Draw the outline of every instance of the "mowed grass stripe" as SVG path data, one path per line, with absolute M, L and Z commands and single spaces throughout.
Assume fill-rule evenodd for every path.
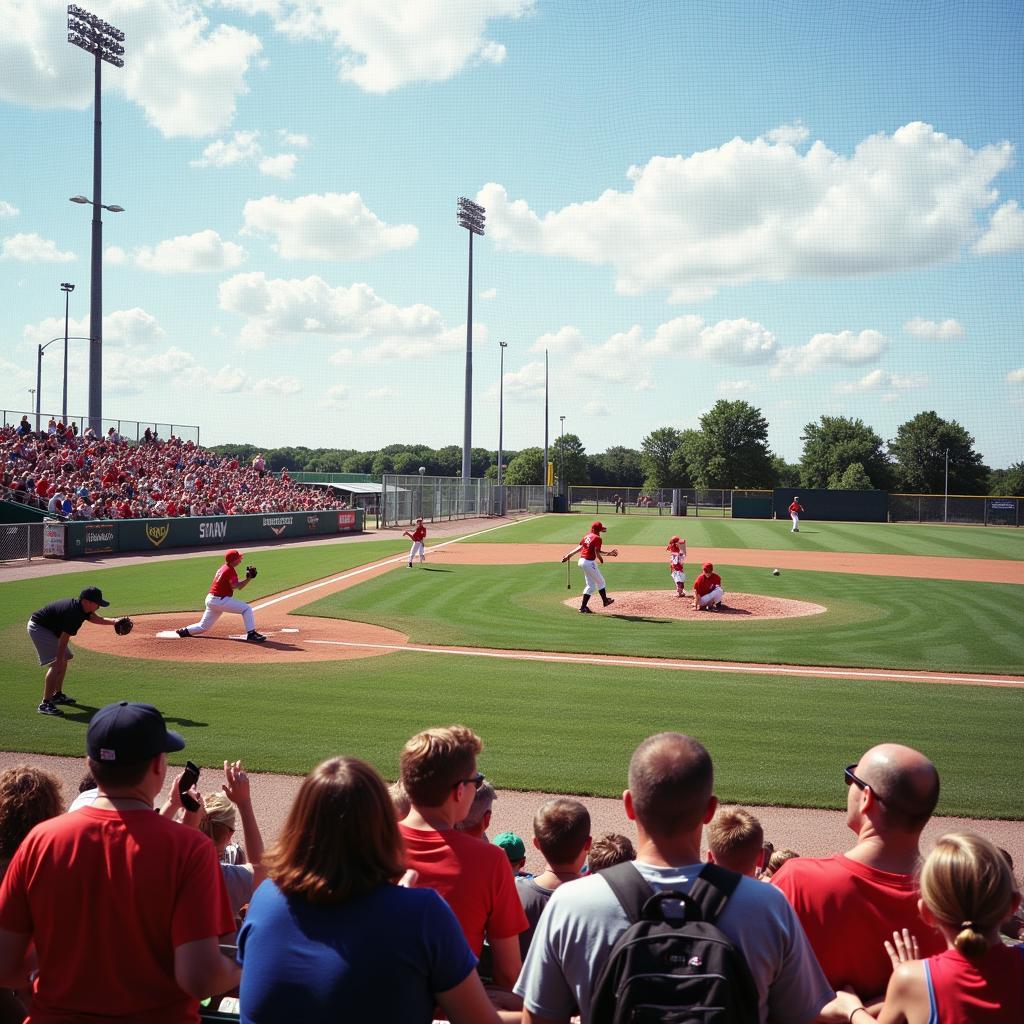
M 661 730 L 681 730 L 701 738 L 716 759 L 716 792 L 728 802 L 809 807 L 841 807 L 846 798 L 840 769 L 880 739 L 905 742 L 930 754 L 943 776 L 941 814 L 1022 818 L 1017 783 L 1006 767 L 1017 760 L 1024 696 L 1017 691 L 956 687 L 715 674 L 649 672 L 621 668 L 522 663 L 481 663 L 456 656 L 400 654 L 358 662 L 312 663 L 285 669 L 225 664 L 214 669 L 113 658 L 83 651 L 74 667 L 75 693 L 83 702 L 64 719 L 48 719 L 33 713 L 39 684 L 22 676 L 4 691 L 3 748 L 81 756 L 88 717 L 95 708 L 126 696 L 154 703 L 186 737 L 188 757 L 208 767 L 239 756 L 253 770 L 302 774 L 327 755 L 343 752 L 367 758 L 390 779 L 396 776 L 398 754 L 407 737 L 426 726 L 461 721 L 478 731 L 486 743 L 480 766 L 498 787 L 618 797 L 624 787 L 628 758 L 639 739 Z
M 999 527 L 959 527 L 935 525 L 820 522 L 802 520 L 800 533 L 791 534 L 789 521 L 736 520 L 710 517 L 684 518 L 609 514 L 600 517 L 607 529 L 604 546 L 647 545 L 663 547 L 673 533 L 686 538 L 690 547 L 729 547 L 770 550 L 832 551 L 1019 560 L 1024 559 L 1024 530 Z M 499 534 L 467 539 L 464 543 L 485 543 L 497 540 L 506 543 L 565 543 L 569 550 L 589 528 L 594 517 L 579 515 L 547 515 L 510 526 Z
M 310 614 L 353 619 L 400 629 L 416 643 L 677 658 L 1015 674 L 1024 672 L 1020 625 L 1024 618 L 1024 588 L 1003 584 L 975 584 L 786 570 L 779 578 L 764 569 L 720 565 L 729 604 L 729 592 L 759 593 L 825 605 L 827 612 L 809 617 L 745 622 L 729 617 L 685 621 L 653 618 L 632 619 L 609 612 L 583 617 L 577 613 L 580 572 L 572 569 L 573 602 L 566 607 L 565 567 L 559 565 L 479 566 L 450 564 L 432 572 L 398 570 L 321 599 L 302 609 Z M 667 574 L 660 565 L 611 563 L 605 566 L 610 593 L 667 588 Z

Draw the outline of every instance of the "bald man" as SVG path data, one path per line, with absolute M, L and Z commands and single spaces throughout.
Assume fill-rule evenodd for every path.
M 677 733 L 660 733 L 645 740 L 634 752 L 629 768 L 629 787 L 623 794 L 625 813 L 637 826 L 637 859 L 630 864 L 654 891 L 673 889 L 687 894 L 701 871 L 701 835 L 717 809 L 710 754 L 696 739 Z M 629 920 L 602 871 L 556 887 L 541 917 L 515 990 L 524 1000 L 523 1023 L 566 1022 L 579 1013 L 583 1024 L 590 1024 L 595 986 L 614 944 L 629 926 Z M 807 1024 L 834 997 L 789 904 L 772 888 L 747 877 L 737 877 L 737 887 L 715 923 L 744 954 L 758 994 L 758 1021 L 785 1024 Z
M 915 873 L 920 861 L 919 839 L 937 804 L 940 786 L 936 767 L 920 752 L 899 744 L 883 744 L 872 748 L 843 772 L 847 793 L 847 825 L 857 836 L 857 843 L 846 853 L 824 858 L 798 858 L 788 861 L 770 881 L 784 893 L 794 908 L 833 989 L 850 986 L 867 1002 L 884 994 L 893 968 L 882 944 L 897 930 L 908 929 L 918 938 L 922 958 L 942 952 L 945 944 L 939 933 L 922 925 L 917 908 L 919 893 Z

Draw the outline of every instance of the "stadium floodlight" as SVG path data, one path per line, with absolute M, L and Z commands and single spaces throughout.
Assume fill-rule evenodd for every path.
M 93 194 L 91 200 L 81 195 L 72 197 L 72 202 L 93 205 L 91 248 L 90 342 L 88 413 L 91 427 L 99 436 L 102 432 L 102 230 L 101 209 L 113 212 L 125 212 L 119 205 L 104 206 L 101 201 L 102 183 L 101 108 L 101 65 L 104 61 L 119 69 L 124 66 L 124 32 L 76 4 L 68 4 L 68 41 L 94 56 L 94 89 Z
M 69 320 L 69 303 L 70 293 L 74 291 L 75 285 L 71 283 L 61 282 L 60 287 L 65 296 L 65 325 L 63 359 L 62 419 L 66 427 L 67 421 L 68 366 L 68 342 Z
M 499 342 L 500 350 L 499 385 L 499 424 L 498 447 L 497 477 L 498 497 L 498 514 L 503 516 L 505 511 L 505 502 L 503 486 L 503 382 L 504 374 L 503 370 L 505 350 L 508 346 L 508 342 Z
M 471 477 L 472 389 L 472 300 L 473 278 L 473 234 L 484 236 L 486 208 L 464 197 L 459 197 L 457 217 L 460 226 L 467 229 L 469 242 L 468 283 L 468 301 L 466 335 L 465 387 L 464 406 L 464 434 L 462 468 L 462 474 L 464 485 L 464 493 L 468 495 L 468 482 Z

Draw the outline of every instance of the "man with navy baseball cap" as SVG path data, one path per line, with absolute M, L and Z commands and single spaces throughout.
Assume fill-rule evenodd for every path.
M 214 845 L 203 833 L 155 813 L 153 806 L 167 775 L 167 754 L 185 748 L 183 736 L 167 728 L 162 714 L 152 705 L 124 701 L 101 708 L 89 724 L 86 742 L 89 768 L 97 783 L 98 795 L 93 804 L 43 822 L 31 831 L 16 852 L 0 888 L 0 987 L 27 988 L 32 967 L 25 955 L 34 946 L 38 970 L 33 986 L 33 1020 L 198 1021 L 198 999 L 235 988 L 240 978 L 239 966 L 219 953 L 219 937 L 234 932 L 234 923 Z
M 69 644 L 70 637 L 75 636 L 86 621 L 99 625 L 113 626 L 116 620 L 97 615 L 98 608 L 110 606 L 98 587 L 85 587 L 77 598 L 68 598 L 52 602 L 32 613 L 26 628 L 37 652 L 39 665 L 46 668 L 43 698 L 37 709 L 40 714 L 55 716 L 64 715 L 59 705 L 74 705 L 77 701 L 64 693 L 62 687 L 68 663 L 74 656 Z

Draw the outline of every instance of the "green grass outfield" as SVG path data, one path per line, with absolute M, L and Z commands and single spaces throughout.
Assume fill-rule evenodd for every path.
M 0 586 L 0 748 L 81 756 L 88 717 L 96 707 L 123 698 L 151 701 L 187 736 L 189 757 L 206 766 L 239 756 L 254 770 L 302 773 L 328 754 L 344 751 L 366 757 L 390 778 L 396 773 L 398 751 L 410 734 L 429 724 L 464 720 L 486 739 L 481 765 L 498 786 L 616 796 L 622 791 L 629 755 L 639 739 L 662 728 L 689 731 L 707 743 L 716 760 L 718 793 L 726 800 L 755 804 L 843 807 L 842 766 L 881 739 L 906 742 L 932 755 L 944 777 L 941 813 L 1020 819 L 1024 814 L 1013 772 L 1024 724 L 1024 692 L 1019 690 L 717 673 L 709 675 L 616 667 L 590 667 L 408 653 L 348 662 L 306 663 L 287 668 L 147 662 L 98 654 L 79 648 L 66 687 L 83 703 L 63 720 L 35 714 L 43 677 L 23 627 L 32 609 L 89 584 L 100 585 L 112 600 L 111 613 L 198 609 L 219 554 L 8 583 Z M 577 627 L 661 629 L 666 624 L 624 623 L 580 616 L 559 604 L 566 595 L 563 566 L 545 566 L 534 600 L 495 597 L 486 614 L 475 607 L 484 600 L 471 584 L 496 584 L 476 574 L 534 572 L 536 567 L 443 566 L 441 555 L 427 565 L 452 572 L 408 571 L 403 567 L 344 593 L 371 604 L 384 598 L 408 601 L 405 611 L 392 610 L 387 624 L 400 629 L 402 615 L 424 622 L 418 603 L 429 603 L 437 614 L 459 611 L 459 629 L 492 627 L 503 635 L 497 646 L 527 646 L 540 628 L 567 639 Z M 260 575 L 245 597 L 258 598 L 407 549 L 399 540 L 260 551 Z M 913 642 L 912 631 L 930 626 L 955 638 L 994 630 L 987 610 L 972 621 L 954 600 L 917 613 L 890 604 L 886 619 L 865 620 L 864 642 L 884 631 L 889 649 Z M 843 589 L 854 577 L 788 572 L 775 581 L 759 570 L 728 569 L 733 590 L 747 571 L 767 584 L 792 585 L 805 576 Z M 614 590 L 634 570 L 664 585 L 664 567 L 615 563 L 608 567 Z M 998 586 L 1003 615 L 1020 621 L 1020 588 Z M 695 656 L 680 622 L 675 624 L 673 656 Z M 487 539 L 504 542 L 533 523 L 487 533 Z M 559 524 L 575 543 L 577 528 L 563 517 Z M 634 641 L 630 654 L 653 653 Z M 652 543 L 662 544 L 665 519 Z
M 415 642 L 446 645 L 743 661 L 1013 674 L 1024 673 L 1024 644 L 1020 638 L 1024 615 L 1024 587 L 1005 584 L 963 583 L 786 570 L 776 578 L 766 569 L 715 564 L 725 584 L 727 605 L 730 591 L 800 599 L 827 606 L 828 611 L 815 616 L 743 622 L 734 617 L 708 615 L 696 621 L 614 615 L 614 609 L 583 617 L 577 611 L 582 579 L 579 569 L 572 567 L 573 603 L 567 608 L 566 567 L 560 564 L 487 566 L 446 564 L 440 555 L 429 561 L 427 570 L 386 574 L 313 602 L 303 612 L 374 623 L 403 631 Z M 607 561 L 604 568 L 611 597 L 617 592 L 672 589 L 665 565 Z
M 848 523 L 802 521 L 799 534 L 792 534 L 789 521 L 634 517 L 612 514 L 599 517 L 608 529 L 603 539 L 606 548 L 637 545 L 665 546 L 670 536 L 677 534 L 686 539 L 690 549 L 703 547 L 865 553 L 1024 560 L 1024 529 L 997 527 L 954 527 L 935 525 Z M 526 520 L 506 528 L 469 539 L 467 543 L 558 543 L 573 547 L 588 530 L 594 516 L 572 515 L 550 515 Z

